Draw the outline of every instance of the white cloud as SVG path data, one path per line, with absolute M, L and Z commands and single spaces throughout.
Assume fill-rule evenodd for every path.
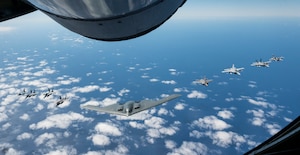
M 167 149 L 171 149 L 171 150 L 175 148 L 176 146 L 176 142 L 175 142 L 171 140 L 165 140 L 165 145 Z
M 261 106 L 265 108 L 267 108 L 268 104 L 267 102 L 261 101 L 257 101 L 252 99 L 248 99 L 248 102 L 255 105 Z
M 173 80 L 164 80 L 162 81 L 161 82 L 161 83 L 166 84 L 172 84 L 173 85 L 177 83 Z
M 160 137 L 160 133 L 158 129 L 152 128 L 148 129 L 147 130 L 147 135 L 150 137 L 155 138 L 159 138 Z
M 265 125 L 265 129 L 266 127 L 270 135 L 274 135 L 275 134 L 279 131 L 280 131 L 281 127 L 280 125 L 274 123 L 272 124 L 268 123 Z
M 225 98 L 225 101 L 229 102 L 234 101 L 234 98 L 230 97 L 232 98 Z
M 245 143 L 246 141 L 246 139 L 242 136 L 241 136 L 236 133 L 232 132 L 221 131 L 217 131 L 215 132 L 206 132 L 205 134 L 210 137 L 213 141 L 213 144 L 215 144 L 221 147 L 228 148 L 226 147 L 230 147 L 229 146 L 234 144 L 238 146 L 242 143 Z
M 111 90 L 113 88 L 109 87 L 105 87 L 107 86 L 103 87 L 100 87 L 99 90 L 101 92 L 106 92 Z
M 23 115 L 19 117 L 20 119 L 25 120 L 29 120 L 30 118 L 28 114 L 24 113 Z
M 3 123 L 1 130 L 5 130 L 4 131 L 8 129 L 11 125 L 11 123 L 5 123 L 4 125 Z
M 130 92 L 130 90 L 124 88 L 118 92 L 119 97 L 120 96 L 123 96 L 124 94 L 128 95 L 126 94 Z
M 203 118 L 199 118 L 199 119 L 192 122 L 192 125 L 197 126 L 201 128 L 216 130 L 223 130 L 228 128 L 232 126 L 228 124 L 222 120 L 221 120 L 214 116 L 206 116 Z
M 203 136 L 204 135 L 200 132 L 196 130 L 194 130 L 190 132 L 189 135 L 191 137 L 199 138 Z
M 39 103 L 34 109 L 35 112 L 37 112 L 43 109 L 45 107 L 43 105 Z
M 129 124 L 132 128 L 142 129 L 145 128 L 145 125 L 137 122 L 135 121 L 130 121 Z
M 154 128 L 161 128 L 162 126 L 166 121 L 163 119 L 162 118 L 153 116 L 154 117 L 149 118 L 151 119 L 147 119 L 143 122 L 149 127 Z
M 92 141 L 94 145 L 98 145 L 103 146 L 111 144 L 110 143 L 110 138 L 104 135 L 98 134 L 92 136 Z
M 37 146 L 42 145 L 40 144 L 45 144 L 47 141 L 48 145 L 51 145 L 56 144 L 55 139 L 54 141 L 55 135 L 52 133 L 45 133 L 43 134 L 42 134 L 35 139 L 34 141 Z
M 193 90 L 190 94 L 187 95 L 188 98 L 198 98 L 203 99 L 207 98 L 207 95 L 199 91 L 197 91 Z
M 224 119 L 231 119 L 233 116 L 234 118 L 234 116 L 231 111 L 225 110 L 221 111 L 219 111 L 217 115 L 220 117 L 222 117 Z
M 76 149 L 74 147 L 70 146 L 59 146 L 54 150 L 52 150 L 46 154 L 44 155 L 76 155 L 78 154 Z
M 158 115 L 167 115 L 168 114 L 168 110 L 165 108 L 160 108 L 158 111 Z
M 151 82 L 158 82 L 159 80 L 155 78 L 153 78 L 148 80 Z
M 266 120 L 265 118 L 255 117 L 251 119 L 250 120 L 252 124 L 253 125 L 258 126 L 262 126 L 263 124 Z
M 177 103 L 174 108 L 177 110 L 184 110 L 185 106 L 185 104 L 181 103 Z
M 77 83 L 82 79 L 78 78 L 70 77 L 67 79 L 64 78 L 66 77 L 61 77 L 57 78 L 58 81 L 59 79 L 58 84 L 66 85 L 70 85 L 72 83 Z
M 8 118 L 8 116 L 4 113 L 0 113 L 0 122 L 6 121 Z
M 206 155 L 208 151 L 208 147 L 203 144 L 199 142 L 193 142 L 183 141 L 182 145 L 178 148 L 175 148 L 171 150 L 173 151 L 166 154 L 169 155 L 197 155 L 201 154 L 202 155 Z
M 190 92 L 185 88 L 174 88 L 173 91 L 176 92 Z
M 117 136 L 121 136 L 122 134 L 120 130 L 116 127 L 113 125 L 112 124 L 104 123 L 100 122 L 102 123 L 98 123 L 95 127 L 95 130 L 99 133 L 106 135 Z
M 169 69 L 170 72 L 176 72 L 176 69 Z
M 289 118 L 285 117 L 284 116 L 284 120 L 288 122 L 292 122 L 293 120 Z
M 96 90 L 99 89 L 99 86 L 95 85 L 88 85 L 90 86 L 78 87 L 73 88 L 73 92 L 88 93 Z
M 52 74 L 55 73 L 55 70 L 52 69 L 48 67 L 44 68 L 40 71 L 38 71 L 34 73 L 33 72 L 33 76 L 43 76 L 48 74 Z
M 35 124 L 31 124 L 30 127 L 30 129 L 36 130 L 37 129 L 41 129 L 58 128 L 65 129 L 69 127 L 73 122 L 74 121 L 78 121 L 82 122 L 86 121 L 90 121 L 94 120 L 91 118 L 87 118 L 80 114 L 72 112 L 68 112 L 70 113 L 59 114 L 53 115 L 46 118 L 46 119 Z
M 34 138 L 33 137 L 33 135 L 31 133 L 25 132 L 17 136 L 17 140 L 21 140 Z

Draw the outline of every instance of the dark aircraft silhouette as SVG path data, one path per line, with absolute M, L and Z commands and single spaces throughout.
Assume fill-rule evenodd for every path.
M 281 56 L 277 57 L 279 56 L 274 56 L 274 55 L 268 60 L 273 61 L 283 61 L 284 57 Z
M 32 98 L 30 97 L 36 96 L 36 94 L 35 90 L 30 90 L 30 94 L 29 92 L 26 96 L 26 98 Z
M 54 92 L 53 89 L 51 91 L 48 87 L 48 93 L 47 91 L 44 95 L 44 98 L 51 96 L 53 93 Z
M 65 100 L 69 99 L 66 97 L 64 97 L 64 98 L 60 96 L 59 99 L 61 100 L 57 101 L 56 106 L 56 107 L 65 102 Z
M 25 89 L 22 89 L 24 90 L 17 95 L 22 96 L 26 94 L 26 93 Z
M 0 3 L 0 21 L 2 21 L 17 17 L 36 10 L 37 9 L 41 11 L 66 28 L 72 31 L 92 39 L 111 41 L 117 41 L 129 39 L 141 36 L 157 28 L 171 17 L 177 10 L 180 7 L 184 4 L 186 0 L 83 0 L 17 0 L 2 0 Z

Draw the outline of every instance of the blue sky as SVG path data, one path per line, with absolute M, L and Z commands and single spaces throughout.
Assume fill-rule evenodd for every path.
M 244 17 L 277 17 L 300 17 L 300 2 L 293 0 L 253 0 L 249 1 L 239 0 L 230 0 L 226 1 L 216 0 L 188 0 L 184 6 L 179 10 L 182 13 L 175 15 L 176 18 L 185 19 L 213 18 Z

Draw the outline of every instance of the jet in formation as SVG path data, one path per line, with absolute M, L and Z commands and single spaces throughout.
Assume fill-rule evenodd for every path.
M 32 98 L 30 97 L 36 96 L 36 94 L 35 90 L 30 90 L 30 94 L 29 92 L 26 96 L 26 98 Z
M 51 96 L 53 93 L 54 92 L 52 88 L 51 91 L 48 87 L 48 93 L 47 91 L 44 95 L 44 98 Z
M 61 100 L 57 101 L 56 106 L 56 107 L 65 102 L 68 98 L 66 97 L 61 97 L 60 95 L 59 99 Z
M 234 65 L 234 63 L 231 68 L 224 69 L 222 72 L 222 73 L 226 73 L 233 74 L 242 75 L 239 73 L 243 70 L 245 69 L 243 68 L 236 68 Z
M 281 56 L 279 57 L 273 55 L 269 60 L 272 61 L 283 61 L 284 57 Z
M 26 94 L 26 90 L 24 89 L 22 89 L 24 90 L 17 95 L 22 96 Z
M 260 59 L 260 60 L 252 63 L 251 66 L 262 67 L 269 67 L 269 66 L 271 62 L 272 61 L 262 61 L 262 59 Z
M 208 83 L 214 80 L 208 79 L 205 77 L 201 79 L 199 79 L 193 82 L 193 83 L 197 84 L 201 84 L 205 86 L 208 86 Z
M 83 108 L 100 112 L 104 112 L 118 115 L 125 116 L 130 116 L 137 113 L 148 109 L 161 104 L 169 101 L 179 97 L 180 96 L 182 96 L 178 94 L 173 94 L 159 100 L 151 100 L 133 101 L 129 101 L 124 104 L 115 104 L 104 107 L 100 107 L 96 106 L 88 105 L 81 107 Z

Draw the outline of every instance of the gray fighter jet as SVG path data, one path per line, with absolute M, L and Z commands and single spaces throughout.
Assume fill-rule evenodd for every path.
M 234 65 L 234 63 L 231 68 L 224 69 L 222 72 L 222 73 L 226 73 L 233 74 L 242 75 L 239 73 L 243 70 L 245 69 L 243 68 L 236 68 Z
M 68 98 L 66 97 L 61 97 L 60 95 L 59 99 L 61 100 L 57 101 L 56 106 L 56 107 L 65 102 Z
M 26 98 L 32 98 L 30 97 L 36 96 L 36 94 L 35 90 L 30 90 L 30 94 L 29 92 L 26 96 Z
M 24 90 L 17 95 L 22 96 L 26 94 L 26 93 L 25 89 L 22 89 Z
M 153 107 L 169 101 L 179 97 L 180 96 L 182 96 L 178 94 L 174 94 L 167 97 L 163 98 L 159 100 L 151 100 L 133 101 L 129 101 L 124 104 L 115 104 L 104 107 L 100 107 L 96 106 L 88 105 L 81 107 L 83 108 L 100 112 L 104 112 L 119 115 L 126 116 L 130 116 L 137 113 Z
M 251 66 L 262 67 L 269 67 L 269 66 L 271 62 L 272 61 L 262 61 L 262 59 L 260 59 L 260 60 L 252 63 Z
M 205 77 L 204 78 L 196 80 L 192 83 L 197 84 L 201 84 L 205 86 L 208 86 L 209 81 L 210 82 L 214 80 L 208 79 Z
M 283 61 L 284 57 L 281 56 L 279 57 L 273 55 L 269 60 L 272 61 Z
M 44 98 L 51 96 L 53 93 L 54 92 L 53 89 L 51 91 L 48 87 L 48 93 L 47 91 L 44 95 Z

